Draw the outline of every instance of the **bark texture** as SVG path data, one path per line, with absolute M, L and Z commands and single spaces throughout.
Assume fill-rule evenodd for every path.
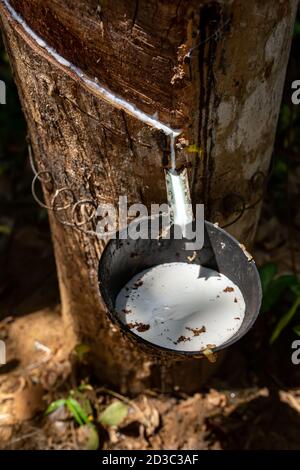
M 206 218 L 223 226 L 240 217 L 228 230 L 247 246 L 252 243 L 258 221 L 261 195 L 270 161 L 297 4 L 297 0 L 255 0 L 249 3 L 242 0 L 215 1 L 195 0 L 180 1 L 159 0 L 10 0 L 10 4 L 22 17 L 27 25 L 64 58 L 76 65 L 91 80 L 100 83 L 149 114 L 157 113 L 161 122 L 184 130 L 177 149 L 177 165 L 188 167 L 193 203 L 205 202 Z M 10 13 L 4 1 L 0 0 L 2 28 L 28 124 L 30 136 L 39 170 L 51 170 L 59 188 L 71 188 L 76 198 L 117 204 L 119 196 L 127 194 L 128 204 L 139 202 L 147 204 L 165 202 L 166 198 L 163 168 L 170 163 L 167 138 L 163 134 L 104 101 L 73 71 L 53 58 Z M 142 387 L 160 383 L 152 358 L 138 351 L 125 340 L 108 320 L 98 292 L 97 268 L 105 244 L 75 229 L 61 224 L 55 214 L 49 213 L 55 251 L 66 331 L 74 332 L 78 341 L 91 343 L 95 365 L 103 381 L 119 385 L 123 391 L 135 392 Z M 186 389 L 199 387 L 206 365 L 201 361 L 169 367 L 167 381 L 170 386 L 177 385 Z M 53 196 L 52 184 L 44 184 L 44 194 L 49 205 Z M 66 203 L 71 194 L 64 191 L 59 196 L 59 204 Z

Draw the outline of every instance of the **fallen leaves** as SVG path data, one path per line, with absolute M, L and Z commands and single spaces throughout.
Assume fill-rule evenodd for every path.
M 99 421 L 102 425 L 107 426 L 117 426 L 121 424 L 122 422 L 126 417 L 128 413 L 128 406 L 124 403 L 119 400 L 116 400 L 105 409 L 102 413 L 99 418 Z
M 210 363 L 215 363 L 217 360 L 217 353 L 213 352 L 213 348 L 217 347 L 216 346 L 215 344 L 207 344 L 205 349 L 204 349 L 201 351 L 202 353 L 207 359 Z
M 86 450 L 97 450 L 99 447 L 99 436 L 94 426 L 86 425 L 84 425 L 79 427 L 76 431 L 77 443 L 79 449 Z
M 227 399 L 225 394 L 218 391 L 214 389 L 210 389 L 210 390 L 206 397 L 208 405 L 214 408 L 218 407 L 223 408 L 227 405 Z

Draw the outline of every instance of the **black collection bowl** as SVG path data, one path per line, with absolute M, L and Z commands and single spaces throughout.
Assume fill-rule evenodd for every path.
M 126 325 L 125 316 L 120 315 L 115 308 L 116 299 L 121 289 L 137 274 L 147 269 L 160 264 L 174 262 L 189 262 L 213 269 L 228 277 L 240 290 L 244 298 L 245 304 L 245 315 L 240 329 L 228 340 L 212 350 L 216 351 L 226 348 L 239 340 L 247 333 L 254 323 L 259 313 L 262 295 L 260 278 L 254 261 L 236 239 L 215 224 L 205 221 L 204 232 L 204 246 L 199 250 L 186 250 L 186 239 L 163 238 L 155 239 L 150 239 L 150 223 L 149 227 L 149 239 L 143 239 L 139 238 L 135 240 L 131 238 L 123 239 L 126 229 L 117 233 L 115 238 L 110 240 L 105 248 L 100 260 L 98 276 L 100 293 L 104 301 L 111 320 L 118 325 L 123 333 L 152 354 L 160 356 L 187 357 L 201 357 L 204 353 L 200 351 L 181 351 L 156 345 L 142 338 Z

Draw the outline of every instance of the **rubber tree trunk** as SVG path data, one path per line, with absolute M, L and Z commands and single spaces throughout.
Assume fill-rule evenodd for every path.
M 261 195 L 270 162 L 297 4 L 297 0 L 212 1 L 198 0 L 177 1 L 165 0 L 42 0 L 0 0 L 2 30 L 27 120 L 30 137 L 39 171 L 50 171 L 56 180 L 56 188 L 71 188 L 76 198 L 118 204 L 119 196 L 127 194 L 128 204 L 139 202 L 147 204 L 165 202 L 166 197 L 163 167 L 170 165 L 168 142 L 164 134 L 105 101 L 94 84 L 98 83 L 150 115 L 156 113 L 161 122 L 184 130 L 177 147 L 177 165 L 188 167 L 193 203 L 205 202 L 206 218 L 224 226 L 248 247 L 253 240 L 259 216 Z M 89 343 L 92 348 L 94 364 L 103 381 L 120 386 L 123 391 L 135 392 L 144 387 L 159 384 L 152 358 L 139 351 L 124 339 L 108 320 L 98 292 L 97 269 L 104 243 L 58 221 L 71 215 L 69 210 L 49 213 L 58 272 L 65 330 L 74 333 L 77 341 Z M 186 389 L 197 388 L 205 373 L 202 360 L 169 367 L 167 381 L 170 386 L 181 386 Z M 47 204 L 53 203 L 54 185 L 44 183 L 44 191 Z M 61 191 L 55 201 L 59 206 L 70 202 L 70 192 Z

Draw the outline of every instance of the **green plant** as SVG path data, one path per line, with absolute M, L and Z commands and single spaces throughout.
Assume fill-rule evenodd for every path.
M 286 274 L 279 276 L 277 275 L 278 269 L 277 265 L 273 263 L 269 263 L 260 268 L 260 273 L 263 295 L 263 299 L 261 308 L 261 312 L 264 313 L 268 312 L 277 305 L 279 301 L 283 298 L 287 300 L 290 306 L 286 312 L 284 313 L 276 324 L 270 338 L 270 344 L 273 344 L 287 325 L 292 321 L 300 306 L 300 283 L 296 276 L 290 274 Z M 300 325 L 294 327 L 294 332 L 300 336 Z
M 82 343 L 78 344 L 77 344 L 74 349 L 74 352 L 77 357 L 79 361 L 79 362 L 83 362 L 85 360 L 86 356 L 90 351 L 91 350 L 89 345 Z
M 90 450 L 97 450 L 99 447 L 99 436 L 96 427 L 92 422 L 93 418 L 91 402 L 85 396 L 83 392 L 88 386 L 84 385 L 80 385 L 76 390 L 71 390 L 67 398 L 64 398 L 53 401 L 48 407 L 45 412 L 46 416 L 52 413 L 61 407 L 67 407 L 71 415 L 78 425 L 84 429 L 89 431 L 88 434 L 88 439 L 86 443 L 86 448 Z
M 90 450 L 96 450 L 99 446 L 99 437 L 96 427 L 93 422 L 94 419 L 92 406 L 90 400 L 86 397 L 84 392 L 88 390 L 92 390 L 91 386 L 83 383 L 74 390 L 71 390 L 66 398 L 61 398 L 52 402 L 47 408 L 44 415 L 48 415 L 62 407 L 66 407 L 77 424 L 81 428 L 89 429 L 87 448 Z M 103 410 L 97 420 L 105 427 L 117 427 L 125 419 L 128 414 L 129 406 L 122 400 L 118 399 L 119 395 L 111 391 L 106 391 L 110 394 L 118 398 L 105 408 Z
M 292 319 L 296 313 L 300 305 L 300 293 L 299 291 L 291 307 L 290 308 L 281 318 L 274 329 L 270 339 L 270 344 L 273 344 L 274 342 L 278 337 L 281 333 L 282 331 L 288 324 Z M 297 333 L 299 326 L 294 328 L 294 331 Z
M 52 413 L 62 406 L 66 406 L 77 423 L 81 426 L 87 424 L 91 424 L 92 416 L 92 408 L 90 402 L 79 389 L 75 390 L 71 390 L 67 398 L 64 398 L 53 401 L 48 407 L 45 412 L 46 415 Z
M 295 38 L 296 36 L 300 36 L 300 22 L 299 18 L 296 18 L 294 29 L 294 34 Z

